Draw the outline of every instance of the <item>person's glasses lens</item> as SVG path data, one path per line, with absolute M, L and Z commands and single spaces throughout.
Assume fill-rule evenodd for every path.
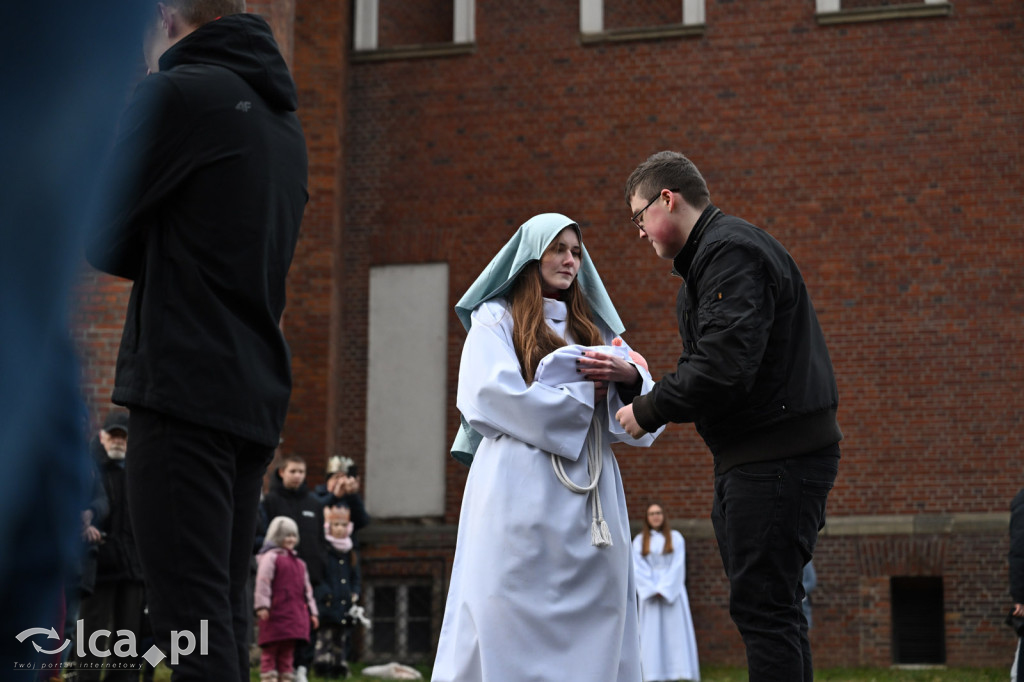
M 641 217 L 646 210 L 660 197 L 660 193 L 650 200 L 645 206 L 632 216 L 632 221 L 638 229 L 643 230 L 643 226 L 642 222 Z

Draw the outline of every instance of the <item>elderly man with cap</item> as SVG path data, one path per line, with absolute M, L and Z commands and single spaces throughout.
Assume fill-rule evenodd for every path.
M 113 645 L 122 638 L 124 631 L 131 631 L 137 642 L 141 628 L 145 596 L 142 572 L 135 546 L 127 503 L 124 466 L 127 449 L 128 425 L 128 410 L 114 409 L 107 416 L 101 428 L 90 444 L 90 451 L 95 461 L 96 470 L 108 498 L 109 512 L 105 520 L 96 527 L 101 537 L 97 551 L 95 583 L 92 593 L 84 597 L 81 605 L 82 637 L 76 644 L 76 681 L 100 681 L 103 664 L 107 663 L 106 680 L 138 680 L 139 670 L 131 667 L 139 661 L 96 656 L 98 652 L 113 651 Z M 110 635 L 97 637 L 94 644 L 92 634 L 100 630 L 117 633 L 117 640 Z

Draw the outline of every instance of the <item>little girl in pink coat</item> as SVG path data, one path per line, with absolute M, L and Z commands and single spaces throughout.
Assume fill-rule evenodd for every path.
M 259 621 L 258 643 L 261 648 L 261 682 L 292 682 L 294 675 L 293 665 L 295 644 L 299 640 L 310 641 L 311 627 L 318 628 L 318 613 L 306 565 L 293 550 L 299 541 L 297 523 L 288 517 L 278 516 L 271 521 L 265 536 L 265 542 L 259 553 L 255 591 L 254 608 Z

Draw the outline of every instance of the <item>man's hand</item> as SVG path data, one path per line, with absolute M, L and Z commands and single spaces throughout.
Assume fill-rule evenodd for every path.
M 634 416 L 632 405 L 626 405 L 617 411 L 616 418 L 627 433 L 632 437 L 638 439 L 647 434 L 643 428 L 639 426 Z
M 1024 604 L 1016 603 L 1014 606 L 1013 615 L 1016 616 L 1024 616 Z
M 103 534 L 94 526 L 90 525 L 82 531 L 82 537 L 84 541 L 90 544 L 100 544 L 103 540 Z

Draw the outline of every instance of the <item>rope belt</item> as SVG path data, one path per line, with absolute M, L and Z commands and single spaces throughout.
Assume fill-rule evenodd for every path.
M 574 483 L 566 473 L 562 462 L 562 458 L 549 452 L 554 471 L 559 481 L 570 491 L 577 494 L 589 494 L 591 498 L 592 519 L 591 534 L 592 545 L 600 548 L 613 545 L 609 529 L 604 519 L 598 486 L 602 471 L 602 428 L 598 419 L 594 419 L 591 423 L 587 438 L 587 467 L 590 478 L 589 485 L 583 487 Z

